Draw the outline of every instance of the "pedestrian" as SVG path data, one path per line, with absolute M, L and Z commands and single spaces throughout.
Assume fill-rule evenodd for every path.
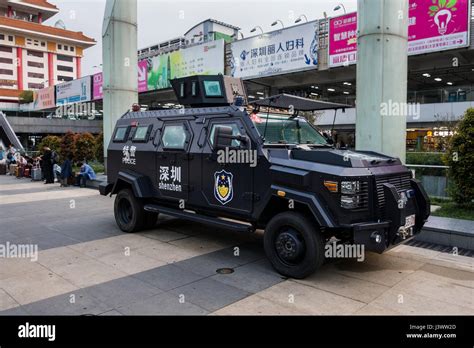
M 86 187 L 87 180 L 94 180 L 96 179 L 96 175 L 94 171 L 90 165 L 88 165 L 86 161 L 84 161 L 80 169 L 80 173 L 77 175 L 76 180 L 76 186 Z
M 66 158 L 61 167 L 61 183 L 60 187 L 68 187 L 68 179 L 73 176 L 72 168 L 72 164 L 73 158 L 72 154 L 68 154 Z
M 49 184 L 54 183 L 54 174 L 53 169 L 54 163 L 53 154 L 52 150 L 48 147 L 44 147 L 43 150 L 42 163 L 43 167 L 43 171 L 45 180 L 45 184 Z

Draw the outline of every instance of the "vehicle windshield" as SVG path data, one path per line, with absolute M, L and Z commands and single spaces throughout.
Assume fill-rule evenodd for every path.
M 268 123 L 265 130 L 265 126 L 267 117 L 266 113 L 250 115 L 252 120 L 259 133 L 263 137 L 265 133 L 265 144 L 289 144 L 328 145 L 326 139 L 302 117 L 291 118 L 287 116 L 283 116 L 272 114 L 268 115 Z

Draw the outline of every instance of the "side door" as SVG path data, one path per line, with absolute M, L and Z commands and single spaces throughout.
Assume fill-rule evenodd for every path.
M 182 200 L 187 201 L 189 192 L 189 160 L 188 151 L 192 138 L 192 134 L 191 129 L 187 121 L 165 121 L 162 126 L 160 143 L 157 150 L 157 166 L 156 170 L 157 180 L 157 188 L 162 198 L 180 201 Z
M 201 192 L 208 206 L 231 213 L 246 215 L 252 212 L 253 206 L 253 181 L 254 169 L 248 161 L 246 163 L 244 156 L 247 151 L 252 151 L 252 145 L 249 137 L 247 142 L 233 139 L 230 146 L 224 149 L 217 149 L 214 138 L 217 126 L 232 128 L 232 136 L 239 136 L 248 137 L 247 131 L 239 119 L 226 119 L 210 119 L 207 127 L 208 131 L 205 144 L 202 151 L 201 182 Z

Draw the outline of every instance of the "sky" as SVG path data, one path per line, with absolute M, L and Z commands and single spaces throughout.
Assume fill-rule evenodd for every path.
M 347 12 L 357 11 L 357 0 L 311 0 L 208 0 L 204 1 L 196 0 L 192 1 L 174 0 L 138 0 L 138 36 L 137 41 L 138 49 L 181 36 L 196 24 L 206 19 L 211 18 L 242 28 L 242 32 L 245 37 L 253 36 L 249 31 L 259 24 L 265 32 L 275 28 L 270 26 L 273 21 L 280 19 L 286 27 L 293 25 L 296 18 L 303 14 L 310 20 L 321 19 L 325 11 L 329 17 L 343 14 L 343 10 L 334 11 L 335 7 L 342 2 Z M 85 50 L 82 65 L 82 75 L 90 75 L 101 71 L 100 65 L 102 61 L 102 48 L 101 44 L 102 26 L 106 0 L 47 0 L 59 8 L 60 12 L 44 23 L 52 26 L 60 19 L 64 22 L 67 30 L 81 31 L 86 35 L 95 39 L 98 43 L 93 47 Z

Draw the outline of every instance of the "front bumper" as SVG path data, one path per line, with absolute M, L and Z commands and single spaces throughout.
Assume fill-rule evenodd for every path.
M 410 239 L 421 231 L 430 214 L 430 203 L 429 198 L 424 189 L 419 181 L 415 179 L 410 179 L 411 189 L 399 193 L 394 186 L 390 184 L 384 184 L 385 208 L 384 217 L 384 221 L 378 222 L 362 223 L 352 225 L 353 233 L 353 240 L 355 244 L 361 244 L 365 246 L 365 249 L 381 253 L 390 248 Z M 415 215 L 415 224 L 410 227 L 406 227 L 407 218 L 411 215 Z

